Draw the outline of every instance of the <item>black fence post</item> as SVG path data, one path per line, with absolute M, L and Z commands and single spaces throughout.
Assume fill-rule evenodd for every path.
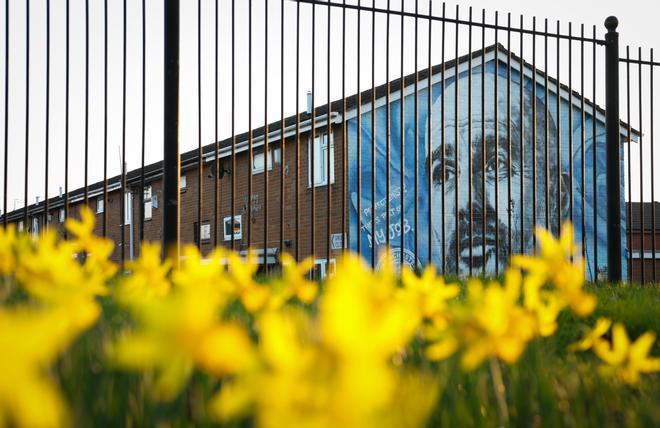
M 179 186 L 180 170 L 178 129 L 179 124 L 179 0 L 166 0 L 164 4 L 164 141 L 163 148 L 164 152 L 163 169 L 163 197 L 164 201 L 162 242 L 165 256 L 169 258 L 176 264 L 179 259 L 179 238 L 180 230 L 179 226 L 180 194 Z
M 608 258 L 608 281 L 613 282 L 618 282 L 622 280 L 621 250 L 621 233 L 620 151 L 619 79 L 619 35 L 617 31 L 618 21 L 616 17 L 611 16 L 606 19 L 605 24 L 608 31 L 605 38 L 606 42 L 606 109 L 607 185 L 607 236 Z

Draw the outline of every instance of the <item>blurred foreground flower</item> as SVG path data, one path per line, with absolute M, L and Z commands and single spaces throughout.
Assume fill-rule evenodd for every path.
M 29 428 L 40 427 L 51 427 L 63 425 L 67 419 L 66 405 L 57 388 L 48 373 L 49 368 L 58 356 L 84 331 L 93 325 L 100 313 L 98 305 L 86 299 L 72 298 L 71 302 L 44 309 L 28 308 L 0 309 L 0 352 L 0 427 L 7 423 Z
M 660 358 L 648 356 L 656 337 L 655 333 L 650 331 L 643 334 L 632 343 L 629 338 L 625 328 L 622 324 L 617 323 L 612 327 L 611 342 L 602 337 L 607 333 L 611 324 L 610 320 L 599 319 L 593 330 L 589 331 L 581 341 L 573 345 L 573 349 L 583 351 L 591 349 L 604 364 L 599 371 L 608 376 L 614 376 L 631 385 L 637 384 L 641 373 L 660 372 Z

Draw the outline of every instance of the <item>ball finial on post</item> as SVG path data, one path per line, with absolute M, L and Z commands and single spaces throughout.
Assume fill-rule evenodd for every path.
M 610 32 L 615 32 L 619 24 L 618 18 L 614 16 L 609 16 L 605 21 L 605 26 L 608 30 Z

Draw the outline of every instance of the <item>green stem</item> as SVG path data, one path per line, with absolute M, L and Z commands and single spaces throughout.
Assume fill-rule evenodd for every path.
M 499 363 L 495 357 L 490 359 L 490 368 L 496 400 L 497 400 L 498 410 L 499 424 L 501 427 L 505 427 L 509 426 L 509 421 L 508 406 L 506 400 L 506 389 L 503 381 L 501 369 Z

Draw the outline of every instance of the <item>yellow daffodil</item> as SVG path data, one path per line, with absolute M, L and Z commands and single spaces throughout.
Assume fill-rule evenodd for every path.
M 105 283 L 108 278 L 103 275 L 93 275 L 80 264 L 76 258 L 76 246 L 68 242 L 58 243 L 55 233 L 47 230 L 41 237 L 34 250 L 22 252 L 16 272 L 16 276 L 20 284 L 32 295 L 44 301 L 52 303 L 67 301 L 73 296 L 85 296 L 90 297 L 107 294 L 107 289 Z
M 467 307 L 462 311 L 456 335 L 461 342 L 464 349 L 461 356 L 461 366 L 467 370 L 474 369 L 485 360 L 492 357 L 496 357 L 507 363 L 514 363 L 524 351 L 529 340 L 533 339 L 535 322 L 531 314 L 518 303 L 520 296 L 520 279 L 513 271 L 506 274 L 507 280 L 504 286 L 492 281 L 485 288 L 481 281 L 476 279 L 470 280 L 468 286 L 468 298 Z
M 0 347 L 3 351 L 0 355 L 0 422 L 27 428 L 61 426 L 65 424 L 68 414 L 65 403 L 56 386 L 51 380 L 47 371 L 54 361 L 80 334 L 94 323 L 100 314 L 99 307 L 92 302 L 78 299 L 59 306 L 43 309 L 26 308 L 0 309 Z
M 314 301 L 318 291 L 318 287 L 317 283 L 309 279 L 309 272 L 314 268 L 314 260 L 310 257 L 305 259 L 299 263 L 296 263 L 295 259 L 287 253 L 283 253 L 281 257 L 282 271 L 281 282 L 288 291 L 293 295 L 302 302 L 308 304 Z
M 609 319 L 600 317 L 596 322 L 594 328 L 586 332 L 583 338 L 579 341 L 569 346 L 569 350 L 574 351 L 585 351 L 592 348 L 598 342 L 605 340 L 601 337 L 609 331 L 612 321 Z
M 557 241 L 548 231 L 538 228 L 536 233 L 539 241 L 540 251 L 539 256 L 528 256 L 520 255 L 512 257 L 511 263 L 513 267 L 522 268 L 527 272 L 529 282 L 527 291 L 530 295 L 528 299 L 534 300 L 534 292 L 547 283 L 551 284 L 556 290 L 562 302 L 571 307 L 574 312 L 580 316 L 586 316 L 593 312 L 597 301 L 594 296 L 584 292 L 583 288 L 584 282 L 584 263 L 574 242 L 573 226 L 569 223 L 565 223 L 560 237 Z
M 161 262 L 161 248 L 159 244 L 144 242 L 141 247 L 140 257 L 133 261 L 127 263 L 126 266 L 130 274 L 122 278 L 117 289 L 117 295 L 119 299 L 126 303 L 132 300 L 139 299 L 147 299 L 155 296 L 160 297 L 164 296 L 169 292 L 171 285 L 170 281 L 167 276 L 170 270 L 171 262 L 167 259 Z
M 0 275 L 6 276 L 14 271 L 16 267 L 15 244 L 17 239 L 16 232 L 14 225 L 10 224 L 5 228 L 0 227 Z
M 446 322 L 446 315 L 445 310 L 447 306 L 447 300 L 451 299 L 457 296 L 460 290 L 457 284 L 446 284 L 443 278 L 437 276 L 434 266 L 429 266 L 424 271 L 419 277 L 408 268 L 403 268 L 401 274 L 403 286 L 402 294 L 404 298 L 409 300 L 417 309 L 422 318 L 430 320 L 437 326 Z
M 593 345 L 593 351 L 606 365 L 602 371 L 606 373 L 613 373 L 620 379 L 629 384 L 634 385 L 638 383 L 640 373 L 656 372 L 660 371 L 660 358 L 648 356 L 656 337 L 655 333 L 651 332 L 647 332 L 640 336 L 636 341 L 631 343 L 624 326 L 617 322 L 612 328 L 612 343 L 602 340 L 595 341 Z
M 215 287 L 201 283 L 196 286 L 186 287 L 179 287 L 159 299 L 144 299 L 131 302 L 130 308 L 138 322 L 137 327 L 133 332 L 127 333 L 110 345 L 108 350 L 112 361 L 121 366 L 134 370 L 154 370 L 157 376 L 152 391 L 159 399 L 170 400 L 176 396 L 191 375 L 193 368 L 197 366 L 212 374 L 219 376 L 247 366 L 251 360 L 250 342 L 246 332 L 239 326 L 221 321 L 219 317 L 225 300 Z

